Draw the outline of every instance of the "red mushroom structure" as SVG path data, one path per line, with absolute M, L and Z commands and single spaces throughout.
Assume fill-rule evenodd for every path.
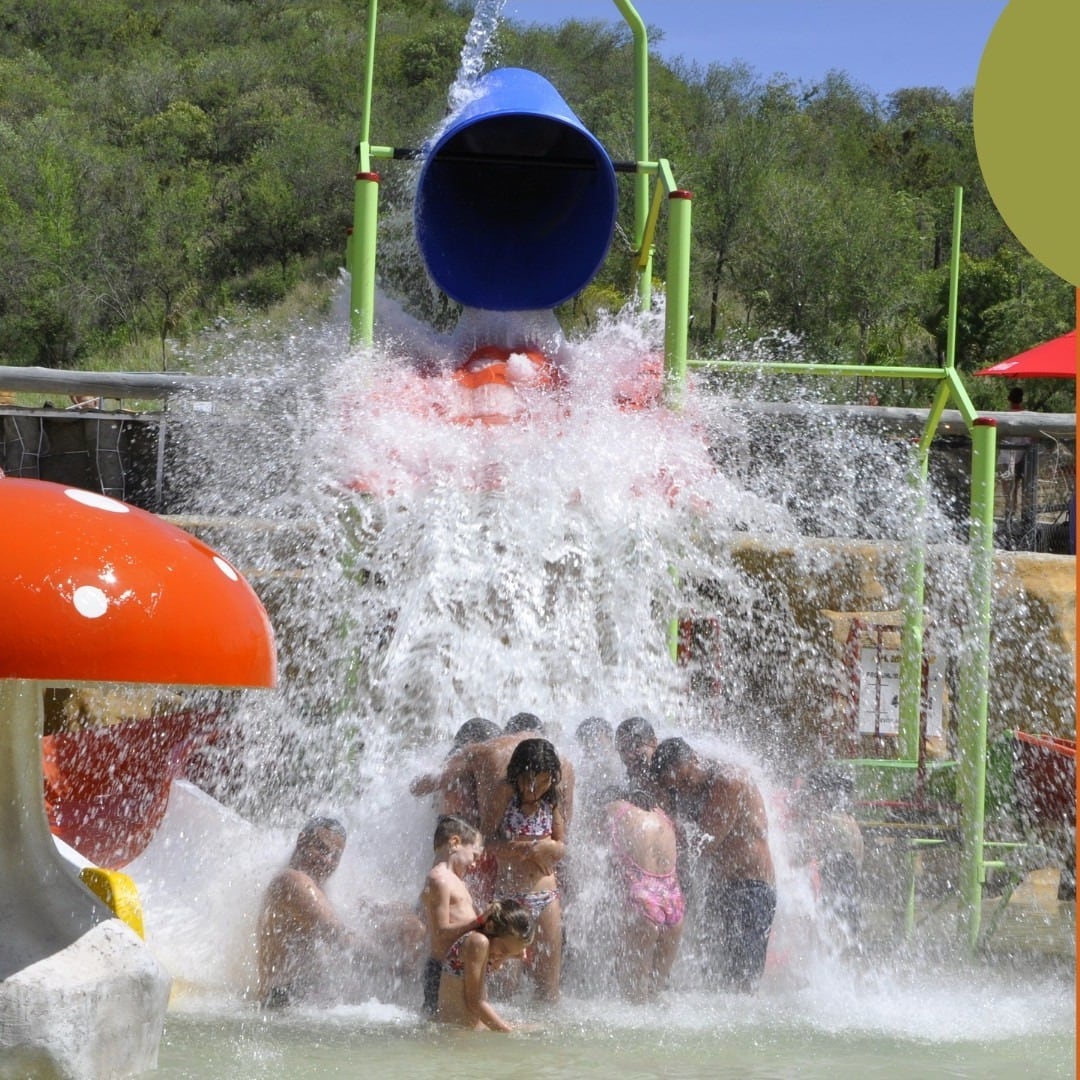
M 0 476 L 0 926 L 0 1054 L 23 1055 L 31 1070 L 48 1065 L 44 1074 L 94 1075 L 97 1056 L 111 1057 L 112 1076 L 154 1065 L 161 1025 L 152 1039 L 152 1062 L 136 1051 L 124 1069 L 125 1040 L 144 1017 L 125 1013 L 116 991 L 88 984 L 84 962 L 68 986 L 41 985 L 43 965 L 110 920 L 137 941 L 85 887 L 54 845 L 45 812 L 41 747 L 43 689 L 51 684 L 119 682 L 222 687 L 273 687 L 277 677 L 273 634 L 266 612 L 252 589 L 233 566 L 201 541 L 147 512 L 89 491 L 41 481 Z

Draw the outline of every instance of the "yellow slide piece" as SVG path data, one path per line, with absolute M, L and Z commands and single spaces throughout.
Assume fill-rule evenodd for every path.
M 141 938 L 145 938 L 141 904 L 135 883 L 131 877 L 121 872 L 97 867 L 84 867 L 79 874 L 84 884 L 113 911 L 116 917 L 122 920 L 138 934 Z

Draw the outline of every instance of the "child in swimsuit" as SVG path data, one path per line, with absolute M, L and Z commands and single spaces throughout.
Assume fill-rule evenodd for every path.
M 483 853 L 482 838 L 478 830 L 463 819 L 450 815 L 440 815 L 433 837 L 434 860 L 420 897 L 427 928 L 428 954 L 423 977 L 423 1012 L 429 1017 L 434 1017 L 438 1007 L 439 988 L 443 961 L 449 950 L 468 931 L 477 929 L 482 923 L 464 878 Z
M 504 802 L 497 834 L 486 842 L 498 862 L 497 891 L 499 895 L 512 896 L 528 908 L 536 922 L 536 948 L 531 969 L 539 996 L 553 1002 L 558 998 L 561 966 L 562 916 L 555 867 L 565 854 L 565 824 L 558 796 L 558 788 L 561 778 L 561 764 L 554 747 L 546 738 L 525 739 L 516 746 L 508 764 L 504 790 Z
M 477 1030 L 511 1031 L 515 1028 L 502 1018 L 486 999 L 486 975 L 504 965 L 507 960 L 520 957 L 533 939 L 533 923 L 527 908 L 512 899 L 494 900 L 485 914 L 482 928 L 465 933 L 454 942 L 443 961 L 436 1018 L 441 1022 L 457 1024 Z
M 645 791 L 634 791 L 606 806 L 613 860 L 625 899 L 622 923 L 623 945 L 617 952 L 621 959 L 617 973 L 625 995 L 636 1001 L 650 1000 L 667 983 L 681 937 L 685 903 L 676 870 L 677 838 L 673 822 Z

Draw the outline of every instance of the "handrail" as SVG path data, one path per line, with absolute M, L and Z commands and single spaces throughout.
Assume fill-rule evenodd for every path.
M 225 389 L 248 390 L 254 385 L 267 384 L 272 380 L 266 377 L 212 376 L 198 376 L 175 373 L 71 371 L 38 367 L 0 366 L 0 388 L 23 393 L 83 394 L 118 399 L 151 400 L 184 393 L 190 394 Z

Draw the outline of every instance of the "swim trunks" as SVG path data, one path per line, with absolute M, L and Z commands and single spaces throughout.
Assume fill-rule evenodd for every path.
M 425 964 L 423 975 L 423 1013 L 430 1018 L 434 1018 L 438 1010 L 438 1001 L 443 963 L 435 957 L 429 957 Z
M 776 892 L 773 886 L 757 880 L 728 881 L 710 890 L 706 903 L 706 912 L 717 931 L 716 973 L 726 988 L 749 992 L 754 990 L 764 971 L 767 949 L 776 907 Z

